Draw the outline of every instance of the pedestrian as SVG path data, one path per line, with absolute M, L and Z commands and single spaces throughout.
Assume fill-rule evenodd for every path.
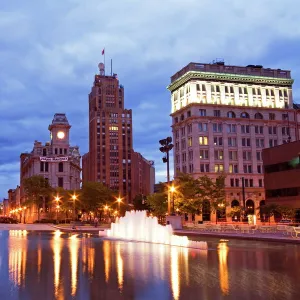
M 94 218 L 94 224 L 96 228 L 98 225 L 98 221 L 99 221 L 97 217 Z

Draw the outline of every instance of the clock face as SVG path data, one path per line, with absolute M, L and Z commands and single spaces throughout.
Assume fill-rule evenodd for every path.
M 59 139 L 63 139 L 65 137 L 65 133 L 62 131 L 58 131 L 57 134 L 57 138 Z

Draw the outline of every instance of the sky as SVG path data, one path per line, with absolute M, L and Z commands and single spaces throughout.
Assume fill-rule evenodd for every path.
M 32 150 L 34 141 L 38 140 L 44 143 L 49 140 L 48 127 L 55 113 L 66 113 L 71 126 L 71 144 L 79 146 L 82 155 L 88 151 L 88 97 L 99 62 L 103 62 L 102 50 L 105 46 L 107 66 L 113 59 L 113 72 L 118 74 L 118 78 L 125 89 L 125 108 L 133 110 L 133 139 L 134 149 L 150 160 L 155 160 L 157 182 L 166 180 L 166 164 L 162 163 L 158 140 L 172 135 L 170 112 L 171 108 L 170 93 L 166 88 L 170 81 L 170 77 L 190 62 L 210 63 L 217 58 L 223 58 L 226 64 L 239 65 L 257 64 L 265 67 L 291 70 L 295 82 L 293 88 L 294 102 L 300 103 L 300 63 L 299 59 L 300 45 L 300 2 L 296 0 L 163 0 L 42 0 L 13 0 L 0 2 L 0 200 L 7 197 L 7 190 L 16 187 L 19 183 L 19 153 Z M 173 174 L 173 163 L 171 169 Z

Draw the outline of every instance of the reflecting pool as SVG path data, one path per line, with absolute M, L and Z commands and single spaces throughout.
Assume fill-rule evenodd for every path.
M 48 233 L 11 230 L 12 231 L 0 231 L 0 300 L 15 300 L 90 299 L 163 299 L 205 299 L 209 300 L 222 299 L 275 299 L 296 300 L 300 299 L 300 245 L 234 240 L 221 243 L 219 239 L 207 238 L 209 250 L 198 250 L 146 243 L 138 243 L 119 241 L 112 241 L 90 234 Z

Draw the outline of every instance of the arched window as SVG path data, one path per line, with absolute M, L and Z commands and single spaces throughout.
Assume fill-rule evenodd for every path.
M 58 168 L 59 170 L 57 171 L 62 172 L 63 172 L 63 162 L 60 162 L 58 166 Z
M 230 118 L 235 118 L 236 116 L 236 115 L 233 111 L 229 111 L 227 114 L 227 117 Z
M 241 112 L 241 118 L 250 118 L 249 114 L 247 112 L 243 112 L 242 114 Z
M 240 208 L 240 204 L 238 200 L 234 199 L 231 203 L 231 213 L 232 221 L 234 222 L 238 222 L 240 221 L 241 213 Z
M 255 210 L 254 203 L 254 201 L 250 199 L 246 201 L 246 215 L 253 215 Z
M 238 207 L 240 205 L 238 200 L 233 200 L 231 203 L 231 207 Z
M 254 117 L 256 118 L 254 119 L 263 119 L 263 115 L 260 113 L 256 113 Z

